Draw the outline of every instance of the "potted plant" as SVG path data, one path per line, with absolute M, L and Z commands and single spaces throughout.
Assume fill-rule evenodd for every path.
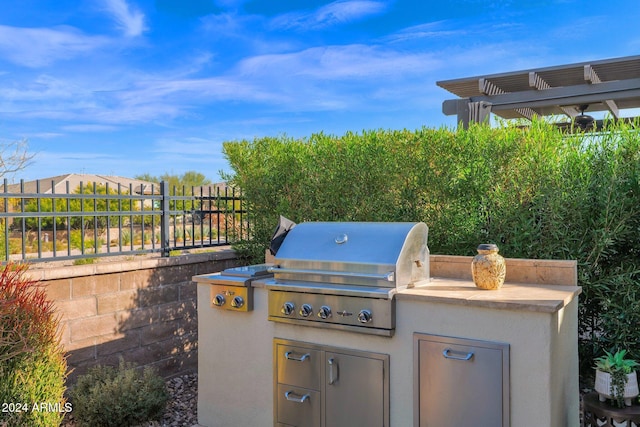
M 639 395 L 637 376 L 636 372 L 634 368 L 639 365 L 635 360 L 625 359 L 626 350 L 620 350 L 614 353 L 605 351 L 605 355 L 595 359 L 596 364 L 595 367 L 596 371 L 595 388 L 599 395 L 599 399 L 603 402 L 607 399 L 612 399 L 618 407 L 631 406 L 631 400 Z

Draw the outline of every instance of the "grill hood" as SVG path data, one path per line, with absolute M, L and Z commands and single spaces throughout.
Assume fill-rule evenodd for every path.
M 408 222 L 395 223 L 385 222 L 305 222 L 290 230 L 279 249 L 275 258 L 275 266 L 269 270 L 274 273 L 276 280 L 288 280 L 395 288 L 411 287 L 429 279 L 429 251 L 427 246 L 428 228 L 423 222 L 412 223 Z

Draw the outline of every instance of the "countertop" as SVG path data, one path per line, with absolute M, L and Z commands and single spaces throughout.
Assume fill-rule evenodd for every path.
M 575 261 L 557 260 L 506 259 L 507 273 L 505 284 L 498 290 L 485 290 L 477 288 L 471 278 L 471 257 L 443 255 L 430 255 L 430 268 L 431 278 L 428 284 L 413 288 L 400 290 L 394 295 L 400 303 L 407 300 L 482 307 L 493 309 L 518 310 L 534 312 L 555 313 L 570 303 L 581 293 L 581 289 L 577 284 L 577 266 Z M 194 276 L 193 280 L 200 283 L 214 283 L 220 280 L 217 273 L 207 275 Z M 263 288 L 265 284 L 258 280 L 252 283 L 252 287 Z
M 581 293 L 581 288 L 577 286 L 569 286 L 515 283 L 506 283 L 498 290 L 485 290 L 477 288 L 471 280 L 432 277 L 428 284 L 419 287 L 407 289 L 397 292 L 396 297 L 399 302 L 406 300 L 414 300 L 461 305 L 476 306 L 497 309 L 506 309 L 553 313 L 558 311 L 568 304 Z

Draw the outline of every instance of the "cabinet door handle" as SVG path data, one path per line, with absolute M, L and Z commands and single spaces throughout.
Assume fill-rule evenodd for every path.
M 297 403 L 303 403 L 310 398 L 310 394 L 305 394 L 301 396 L 299 396 L 295 394 L 291 391 L 287 391 L 286 393 L 285 391 L 285 396 L 286 400 Z
M 285 357 L 288 361 L 289 360 L 300 362 L 303 362 L 311 357 L 309 353 L 306 353 L 300 357 L 296 357 L 293 352 L 290 351 L 285 353 Z
M 460 352 L 456 352 L 449 348 L 448 348 L 443 351 L 443 356 L 448 359 L 467 361 L 471 359 L 475 353 L 471 352 L 466 353 Z M 454 353 L 456 353 L 460 355 L 458 356 L 454 355 Z
M 329 360 L 328 358 L 329 372 L 329 379 L 328 384 L 332 385 L 337 381 L 339 373 L 338 372 L 338 365 L 335 360 L 334 358 L 330 358 Z

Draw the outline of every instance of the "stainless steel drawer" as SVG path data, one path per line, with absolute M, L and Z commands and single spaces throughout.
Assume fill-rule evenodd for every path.
M 286 345 L 278 345 L 276 354 L 277 360 L 277 382 L 281 384 L 286 384 L 319 391 L 320 389 L 321 372 L 323 360 L 321 352 L 316 350 Z
M 491 427 L 506 427 L 510 426 L 509 417 L 509 344 L 423 334 L 414 334 L 414 376 L 416 383 L 414 387 L 416 399 L 414 404 L 416 412 L 414 426 L 421 427 L 476 426 Z
M 277 422 L 288 426 L 299 427 L 320 427 L 321 417 L 320 418 L 321 410 L 320 392 L 299 387 L 294 387 L 284 384 L 279 384 L 277 388 Z

